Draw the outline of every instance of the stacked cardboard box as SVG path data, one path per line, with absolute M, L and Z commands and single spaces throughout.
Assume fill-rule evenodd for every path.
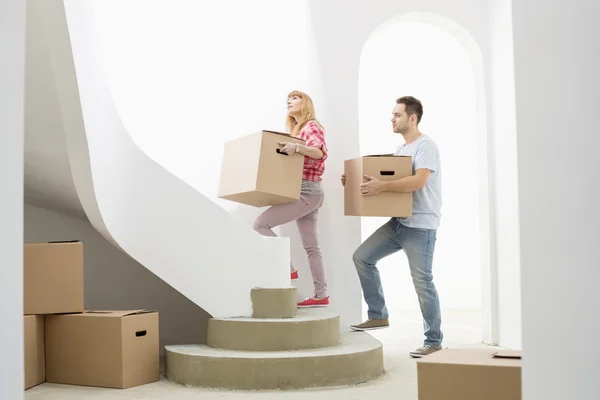
M 117 388 L 126 388 L 157 381 L 159 377 L 159 344 L 158 313 L 144 310 L 118 311 L 84 311 L 84 281 L 83 244 L 79 241 L 66 242 L 32 243 L 24 245 L 24 340 L 25 390 L 44 382 Z

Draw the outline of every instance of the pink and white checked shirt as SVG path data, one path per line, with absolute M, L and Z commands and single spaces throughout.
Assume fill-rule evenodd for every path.
M 303 179 L 310 181 L 321 181 L 325 168 L 325 161 L 327 158 L 327 148 L 324 136 L 326 131 L 316 122 L 311 120 L 312 121 L 307 122 L 297 136 L 297 137 L 306 141 L 306 146 L 318 148 L 322 150 L 323 154 L 323 158 L 318 160 L 305 156 L 303 172 Z

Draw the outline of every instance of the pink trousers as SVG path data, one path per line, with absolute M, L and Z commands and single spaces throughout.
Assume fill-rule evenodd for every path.
M 301 194 L 301 198 L 293 202 L 272 206 L 260 215 L 254 223 L 254 230 L 263 235 L 272 237 L 277 236 L 271 229 L 278 226 L 292 221 L 296 221 L 302 243 L 308 257 L 308 263 L 312 274 L 315 293 L 315 297 L 322 298 L 327 296 L 327 289 L 323 258 L 319 245 L 318 234 L 318 209 L 322 206 L 324 195 L 322 194 L 313 195 Z

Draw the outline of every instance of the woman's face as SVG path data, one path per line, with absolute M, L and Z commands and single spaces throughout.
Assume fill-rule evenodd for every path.
M 300 97 L 296 96 L 292 96 L 287 99 L 287 110 L 289 115 L 291 116 L 296 115 L 300 115 L 301 113 L 301 108 L 302 100 Z

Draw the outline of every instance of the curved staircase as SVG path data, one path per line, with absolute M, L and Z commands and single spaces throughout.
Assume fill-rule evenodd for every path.
M 248 318 L 213 318 L 209 320 L 206 345 L 179 345 L 165 346 L 165 376 L 173 382 L 190 386 L 224 389 L 259 390 L 294 389 L 349 385 L 361 383 L 377 378 L 384 373 L 382 343 L 365 332 L 340 332 L 339 316 L 326 309 L 296 309 L 296 288 L 286 289 L 254 289 L 252 294 L 253 316 Z

